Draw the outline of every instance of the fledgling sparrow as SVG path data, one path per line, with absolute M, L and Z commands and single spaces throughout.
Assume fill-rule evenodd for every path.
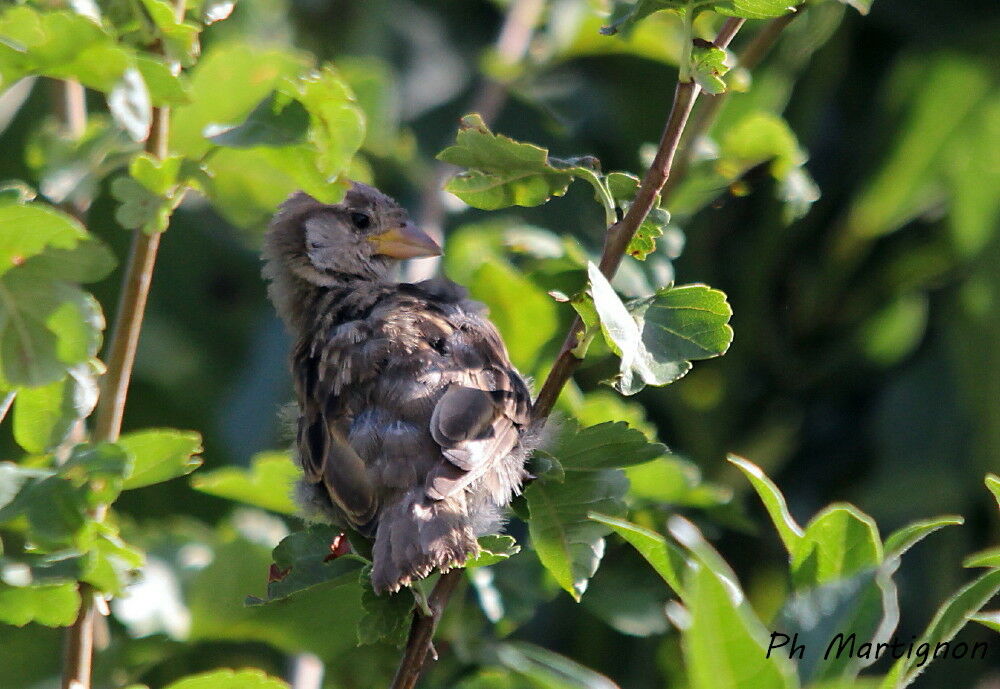
M 375 592 L 395 591 L 432 572 L 461 565 L 478 551 L 477 536 L 499 531 L 503 509 L 520 490 L 529 446 L 530 394 L 524 380 L 511 364 L 504 343 L 478 303 L 466 299 L 466 290 L 444 279 L 402 284 L 394 277 L 400 259 L 438 255 L 441 251 L 431 238 L 411 224 L 405 211 L 392 199 L 370 186 L 355 183 L 340 204 L 326 205 L 299 191 L 283 203 L 266 233 L 263 255 L 270 299 L 296 339 L 290 358 L 298 404 L 297 455 L 303 474 L 296 493 L 308 513 L 374 539 L 372 582 Z

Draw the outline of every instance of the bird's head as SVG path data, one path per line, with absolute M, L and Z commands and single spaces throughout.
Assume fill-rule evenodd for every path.
M 265 237 L 265 256 L 272 279 L 282 268 L 314 286 L 328 286 L 348 283 L 359 280 L 376 281 L 386 280 L 399 260 L 440 255 L 441 250 L 432 238 L 411 223 L 405 210 L 389 197 L 368 185 L 355 182 L 339 204 L 324 204 L 302 192 L 296 193 L 282 204 Z

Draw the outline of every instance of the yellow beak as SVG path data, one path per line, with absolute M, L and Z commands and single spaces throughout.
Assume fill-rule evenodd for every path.
M 431 237 L 411 223 L 407 223 L 401 226 L 393 228 L 380 234 L 371 236 L 367 239 L 373 244 L 375 253 L 398 259 L 437 256 L 442 254 L 441 248 Z

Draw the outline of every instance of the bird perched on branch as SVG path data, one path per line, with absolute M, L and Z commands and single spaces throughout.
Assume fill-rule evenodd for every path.
M 395 591 L 432 572 L 461 565 L 478 551 L 477 536 L 500 530 L 503 509 L 520 490 L 530 440 L 530 395 L 524 380 L 510 362 L 502 339 L 478 303 L 468 300 L 464 289 L 442 278 L 408 285 L 393 278 L 400 259 L 440 255 L 438 244 L 409 221 L 406 213 L 395 201 L 373 188 L 356 182 L 340 204 L 326 205 L 299 191 L 282 204 L 264 239 L 264 272 L 273 305 L 295 337 L 291 363 L 298 405 L 297 452 L 303 475 L 296 493 L 308 514 L 374 538 L 372 583 L 376 593 Z

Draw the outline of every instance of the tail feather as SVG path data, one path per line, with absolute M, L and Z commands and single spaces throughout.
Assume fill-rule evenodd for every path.
M 383 505 L 373 550 L 372 584 L 375 591 L 380 594 L 398 589 L 430 574 L 436 568 L 445 571 L 455 566 L 462 566 L 468 558 L 477 555 L 479 547 L 469 522 L 464 493 L 441 500 L 430 500 L 421 489 L 414 489 L 404 494 L 392 505 Z

